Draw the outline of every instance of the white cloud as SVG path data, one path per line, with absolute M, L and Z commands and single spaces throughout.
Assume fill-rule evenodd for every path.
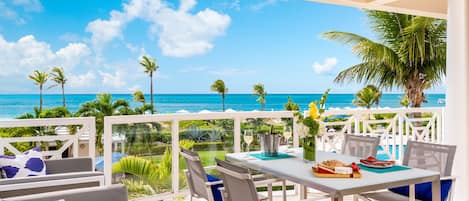
M 17 6 L 21 6 L 23 7 L 25 11 L 30 12 L 39 12 L 43 11 L 43 7 L 40 1 L 38 0 L 13 0 L 12 3 Z
M 22 18 L 12 9 L 7 6 L 4 2 L 0 2 L 0 18 L 7 19 L 5 20 L 10 20 L 14 21 L 18 24 L 24 24 L 27 22 Z
M 85 31 L 92 33 L 91 41 L 93 45 L 98 52 L 108 43 L 115 39 L 123 38 L 122 32 L 126 25 L 133 20 L 140 19 L 150 23 L 150 32 L 158 35 L 158 44 L 164 55 L 176 57 L 186 57 L 205 54 L 213 48 L 213 40 L 218 37 L 224 34 L 231 20 L 228 15 L 222 14 L 207 8 L 194 14 L 189 12 L 195 7 L 196 0 L 181 0 L 179 8 L 175 9 L 170 7 L 165 1 L 159 0 L 132 0 L 128 3 L 123 5 L 123 11 L 111 11 L 109 20 L 98 19 L 89 23 Z
M 84 88 L 94 86 L 96 86 L 96 78 L 95 74 L 90 71 L 84 74 L 75 75 L 73 74 L 67 76 L 69 85 L 73 88 Z
M 84 43 L 71 43 L 55 52 L 51 48 L 49 44 L 45 42 L 39 41 L 32 35 L 28 35 L 21 38 L 17 41 L 10 42 L 5 40 L 1 34 L 0 36 L 0 76 L 4 76 L 13 74 L 24 73 L 29 74 L 34 69 L 45 70 L 53 66 L 60 66 L 66 69 L 71 69 L 80 64 L 83 59 L 91 53 L 89 49 Z
M 218 6 L 222 8 L 223 9 L 230 9 L 238 11 L 241 9 L 240 0 L 230 0 L 226 1 L 223 1 L 218 3 Z
M 312 66 L 312 67 L 315 72 L 315 73 L 319 74 L 323 73 L 328 72 L 335 68 L 338 62 L 337 58 L 333 57 L 328 57 L 330 58 L 325 58 L 324 63 L 322 64 L 318 62 L 314 62 Z
M 124 82 L 124 77 L 125 73 L 124 73 L 120 70 L 116 70 L 114 74 L 106 72 L 100 71 L 99 72 L 99 73 L 102 77 L 102 83 L 104 86 L 108 86 L 112 88 L 118 89 L 124 87 L 126 84 L 125 80 Z
M 260 10 L 268 6 L 274 5 L 278 3 L 279 2 L 284 2 L 288 0 L 263 0 L 257 3 L 252 5 L 250 8 L 255 11 Z

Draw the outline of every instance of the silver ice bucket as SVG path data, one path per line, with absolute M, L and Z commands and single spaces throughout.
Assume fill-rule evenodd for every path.
M 262 134 L 261 136 L 260 134 L 261 146 L 261 153 L 265 156 L 270 157 L 274 157 L 278 155 L 278 150 L 281 136 L 277 134 Z

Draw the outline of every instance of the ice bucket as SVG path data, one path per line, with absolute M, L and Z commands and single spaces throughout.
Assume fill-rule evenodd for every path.
M 261 153 L 265 156 L 270 157 L 274 157 L 278 155 L 278 150 L 280 142 L 280 135 L 276 134 L 262 134 L 261 136 L 260 134 L 261 146 Z

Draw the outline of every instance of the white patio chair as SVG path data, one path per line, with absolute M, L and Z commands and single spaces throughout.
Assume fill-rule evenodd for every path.
M 446 200 L 451 201 L 454 188 L 455 178 L 451 176 L 451 174 L 456 148 L 456 146 L 420 142 L 412 141 L 408 141 L 406 151 L 403 160 L 403 165 L 411 167 L 435 171 L 440 172 L 441 178 L 441 201 Z M 409 200 L 408 196 L 409 194 L 409 189 L 414 188 L 416 200 L 422 200 L 424 201 L 431 200 L 431 182 L 426 183 L 400 187 L 396 188 L 392 188 L 387 191 L 369 193 L 359 195 L 360 199 L 367 200 L 394 201 Z
M 184 158 L 186 162 L 188 169 L 184 171 L 186 176 L 187 181 L 190 193 L 190 199 L 196 198 L 200 198 L 205 199 L 209 201 L 222 201 L 222 194 L 219 190 L 219 188 L 223 187 L 223 181 L 213 176 L 206 173 L 204 168 L 197 153 L 182 148 L 180 153 Z M 272 200 L 272 183 L 282 182 L 283 200 L 286 201 L 286 184 L 285 180 L 277 179 L 276 178 L 270 179 L 265 179 L 265 175 L 254 175 L 251 177 L 258 179 L 257 185 L 268 185 L 269 200 Z
M 375 157 L 377 154 L 379 144 L 380 140 L 378 137 L 362 136 L 345 134 L 344 139 L 344 141 L 342 147 L 342 154 L 347 155 L 363 158 L 365 158 L 369 156 L 371 156 Z
M 220 188 L 223 196 L 223 201 L 264 201 L 269 199 L 259 194 L 256 190 L 256 186 L 263 184 L 267 182 L 275 182 L 275 180 L 267 181 L 269 180 L 261 181 L 255 181 L 253 177 L 250 173 L 249 169 L 244 168 L 228 162 L 216 159 L 217 169 L 220 173 L 224 184 L 224 188 Z

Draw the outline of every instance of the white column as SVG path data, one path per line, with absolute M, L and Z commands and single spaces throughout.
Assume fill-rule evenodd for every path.
M 179 121 L 177 120 L 173 120 L 171 126 L 172 142 L 172 189 L 173 195 L 178 195 L 179 191 L 179 150 L 180 152 L 179 145 Z
M 469 38 L 469 22 L 468 18 L 469 14 L 469 2 L 466 0 L 448 0 L 448 33 L 447 56 L 447 76 L 446 81 L 447 85 L 446 98 L 445 123 L 443 136 L 445 135 L 444 139 L 445 143 L 457 145 L 457 150 L 453 170 L 453 174 L 457 177 L 455 193 L 455 200 L 465 201 L 469 200 L 469 168 Z
M 234 120 L 234 152 L 237 153 L 241 152 L 241 119 L 238 117 L 237 116 Z

